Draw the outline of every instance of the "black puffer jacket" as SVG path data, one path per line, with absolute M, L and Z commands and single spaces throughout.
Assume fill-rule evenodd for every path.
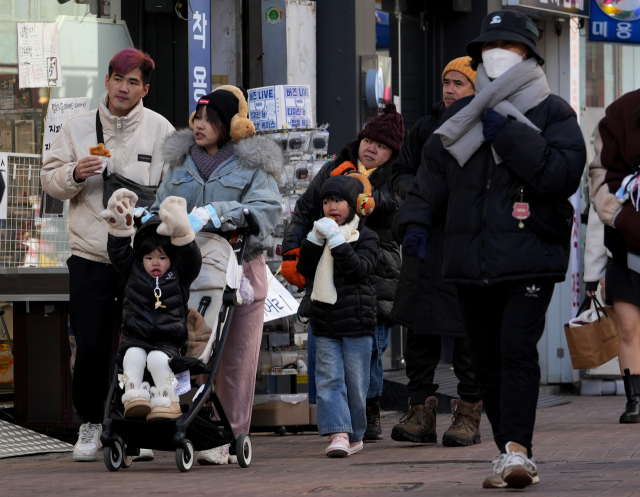
M 444 282 L 442 272 L 444 257 L 444 216 L 434 223 L 432 234 L 426 259 L 422 261 L 416 258 L 403 256 L 397 290 L 393 304 L 392 317 L 397 323 L 412 329 L 415 333 L 462 338 L 466 336 L 455 286 Z M 431 114 L 420 119 L 412 129 L 405 140 L 399 156 L 393 166 L 393 174 L 392 187 L 403 201 L 412 188 L 421 163 L 422 151 L 423 146 L 442 122 L 442 116 L 446 110 L 445 103 L 441 102 L 433 106 Z
M 160 299 L 165 308 L 155 309 L 156 299 L 154 295 L 155 278 L 146 273 L 141 260 L 131 246 L 131 239 L 127 237 L 116 237 L 109 235 L 107 245 L 109 256 L 114 267 L 127 281 L 123 306 L 120 353 L 130 346 L 140 347 L 149 350 L 161 350 L 171 357 L 178 354 L 188 337 L 186 322 L 188 311 L 189 289 L 191 284 L 200 272 L 202 261 L 200 251 L 195 242 L 176 248 L 176 259 L 168 270 L 158 281 L 162 294 Z
M 333 338 L 344 337 L 373 336 L 377 325 L 376 314 L 376 278 L 374 271 L 378 255 L 378 236 L 361 221 L 359 227 L 359 239 L 353 243 L 344 243 L 332 249 L 331 253 L 334 259 L 334 283 L 337 294 L 337 301 L 333 305 L 311 300 L 311 326 L 314 335 Z M 305 278 L 313 279 L 324 248 L 305 239 L 302 243 L 297 269 Z
M 397 197 L 390 189 L 388 184 L 379 189 L 372 188 L 372 193 L 375 203 L 374 212 L 365 220 L 366 226 L 375 231 L 379 239 L 379 246 L 378 263 L 375 269 L 375 273 L 377 277 L 377 315 L 379 320 L 389 320 L 400 272 L 401 259 L 399 246 L 392 238 L 391 226 L 399 205 Z M 316 220 L 322 215 L 322 200 L 320 196 L 320 191 L 323 184 L 330 176 L 331 172 L 348 160 L 357 165 L 359 141 L 355 141 L 349 147 L 345 149 L 337 159 L 328 163 L 318 172 L 305 192 L 296 203 L 295 212 L 284 236 L 282 248 L 283 254 L 293 249 L 300 247 Z M 373 183 L 376 175 L 385 173 L 384 168 L 392 167 L 392 164 L 386 164 L 372 173 L 369 179 Z
M 573 110 L 563 99 L 552 94 L 525 115 L 542 133 L 537 132 L 525 124 L 509 119 L 504 122 L 493 143 L 494 151 L 505 160 L 497 167 L 489 144 L 485 142 L 463 167 L 445 150 L 438 135 L 432 136 L 423 149 L 423 164 L 418 173 L 416 184 L 396 217 L 395 234 L 400 240 L 409 229 L 432 230 L 435 220 L 446 213 L 443 272 L 445 281 L 466 284 L 489 285 L 503 281 L 542 278 L 558 281 L 564 281 L 569 259 L 573 209 L 568 199 L 578 188 L 586 160 L 585 144 Z M 512 216 L 514 202 L 520 201 L 520 186 L 531 214 L 520 229 L 518 220 Z M 467 105 L 473 96 L 456 101 L 445 113 L 445 119 Z

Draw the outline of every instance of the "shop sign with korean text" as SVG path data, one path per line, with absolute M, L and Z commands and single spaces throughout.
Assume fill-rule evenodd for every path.
M 189 102 L 189 110 L 190 114 L 194 111 L 200 98 L 209 93 L 211 88 L 211 77 L 210 73 L 211 61 L 210 18 L 210 12 L 211 4 L 210 0 L 189 0 L 193 10 L 192 19 L 188 22 L 189 80 L 190 97 Z
M 591 17 L 589 21 L 589 41 L 616 43 L 635 44 L 640 44 L 640 0 L 624 0 L 616 2 L 603 0 L 591 0 Z
M 589 0 L 503 0 L 503 5 L 512 6 L 516 6 L 528 9 L 550 12 L 556 14 L 561 14 L 565 16 L 576 17 L 589 17 Z

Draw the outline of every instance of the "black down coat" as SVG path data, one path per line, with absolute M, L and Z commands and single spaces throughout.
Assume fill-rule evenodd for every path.
M 376 278 L 374 271 L 378 255 L 378 236 L 361 221 L 358 228 L 360 237 L 353 243 L 344 243 L 330 250 L 334 260 L 334 283 L 337 294 L 337 301 L 333 305 L 311 300 L 310 324 L 314 335 L 332 338 L 367 336 L 373 336 L 377 325 L 376 314 Z M 297 269 L 305 278 L 313 279 L 324 248 L 309 241 L 305 238 L 302 242 Z
M 427 255 L 425 262 L 413 257 L 403 256 L 398 285 L 393 303 L 392 318 L 398 323 L 411 329 L 416 333 L 459 338 L 466 337 L 455 286 L 443 281 L 442 270 L 444 259 L 444 217 L 435 221 Z M 420 119 L 412 129 L 405 140 L 399 156 L 393 166 L 392 188 L 403 201 L 412 189 L 421 161 L 423 146 L 442 122 L 442 118 L 446 108 L 443 101 L 433 106 L 431 114 Z
M 377 278 L 377 314 L 378 320 L 390 320 L 392 306 L 400 272 L 401 259 L 399 246 L 392 238 L 391 226 L 399 205 L 398 199 L 387 185 L 377 189 L 373 185 L 376 175 L 385 173 L 384 168 L 389 168 L 393 165 L 388 163 L 377 169 L 369 178 L 372 184 L 372 196 L 375 202 L 375 208 L 372 214 L 365 219 L 366 226 L 377 233 L 379 241 L 378 263 L 375 268 L 375 274 Z M 322 200 L 320 196 L 320 191 L 323 184 L 334 170 L 346 161 L 350 161 L 357 166 L 359 139 L 343 150 L 337 159 L 328 163 L 318 172 L 305 192 L 296 203 L 295 212 L 284 236 L 282 247 L 283 254 L 300 246 L 313 226 L 313 222 L 322 216 Z M 311 288 L 312 284 L 307 283 L 307 287 Z
M 568 265 L 574 211 L 568 199 L 578 188 L 586 160 L 585 143 L 574 112 L 566 101 L 552 94 L 540 104 L 526 113 L 526 117 L 540 129 L 540 134 L 527 125 L 507 118 L 494 138 L 493 149 L 504 161 L 498 167 L 494 159 L 490 143 L 483 144 L 462 168 L 444 147 L 438 135 L 432 136 L 423 149 L 423 163 L 418 172 L 416 184 L 396 217 L 395 234 L 401 239 L 409 229 L 421 229 L 431 233 L 436 220 L 446 215 L 443 274 L 447 282 L 466 284 L 489 285 L 504 281 L 547 278 L 554 282 L 564 281 Z M 520 229 L 518 220 L 512 216 L 514 202 L 519 201 L 521 187 L 523 191 L 523 201 L 529 203 L 530 216 Z M 467 97 L 454 103 L 445 114 L 445 119 L 467 105 L 473 97 Z
M 160 299 L 165 308 L 155 309 L 156 299 L 154 295 L 155 278 L 145 272 L 141 258 L 136 254 L 131 246 L 131 239 L 127 237 L 114 237 L 109 233 L 107 247 L 110 259 L 115 268 L 126 280 L 121 330 L 121 344 L 118 351 L 122 353 L 129 347 L 140 347 L 148 351 L 159 350 L 171 357 L 179 354 L 188 337 L 186 322 L 188 313 L 189 288 L 200 272 L 202 261 L 200 251 L 195 241 L 180 247 L 175 247 L 176 257 L 168 271 L 158 280 L 162 295 Z

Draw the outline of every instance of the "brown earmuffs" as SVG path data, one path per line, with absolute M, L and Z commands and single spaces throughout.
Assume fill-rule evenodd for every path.
M 248 119 L 248 105 L 241 90 L 235 86 L 229 85 L 223 85 L 213 90 L 213 91 L 224 90 L 231 92 L 239 100 L 239 106 L 238 113 L 233 116 L 230 125 L 230 135 L 232 140 L 237 143 L 239 140 L 250 137 L 255 135 L 255 129 L 254 125 L 250 119 Z M 189 124 L 192 129 L 194 129 L 194 123 L 195 111 L 190 115 Z

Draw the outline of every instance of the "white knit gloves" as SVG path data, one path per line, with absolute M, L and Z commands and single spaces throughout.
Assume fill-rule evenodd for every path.
M 135 233 L 135 229 L 133 221 L 133 214 L 138 197 L 135 193 L 123 188 L 114 192 L 108 202 L 106 209 L 101 212 L 101 217 L 105 219 L 109 224 L 109 233 L 116 237 L 132 237 Z
M 157 229 L 158 234 L 171 237 L 171 243 L 176 246 L 183 246 L 188 244 L 195 239 L 195 233 L 191 226 L 187 209 L 186 199 L 179 197 L 169 196 L 160 204 L 159 215 L 162 222 Z
M 339 225 L 332 219 L 328 217 L 324 217 L 314 222 L 314 226 L 319 238 L 326 238 L 328 244 L 330 249 L 338 246 L 346 242 L 345 237 L 341 234 Z

